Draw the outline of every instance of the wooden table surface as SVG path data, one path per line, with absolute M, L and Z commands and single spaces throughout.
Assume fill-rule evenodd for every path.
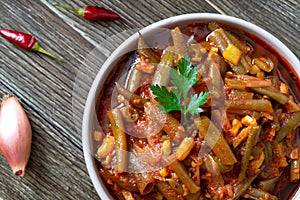
M 0 36 L 0 98 L 5 94 L 14 95 L 19 99 L 26 111 L 31 122 L 33 130 L 32 149 L 25 176 L 21 178 L 13 175 L 4 157 L 0 155 L 0 200 L 17 199 L 15 200 L 26 199 L 42 200 L 49 199 L 99 199 L 87 172 L 82 151 L 81 134 L 80 130 L 83 110 L 88 90 L 100 66 L 95 66 L 86 64 L 92 51 L 99 44 L 105 48 L 99 54 L 108 55 L 109 51 L 119 44 L 126 35 L 152 23 L 173 16 L 188 13 L 200 13 L 204 12 L 219 13 L 234 16 L 251 22 L 265 29 L 278 38 L 300 58 L 300 40 L 299 36 L 300 24 L 300 0 L 258 0 L 254 1 L 244 0 L 122 0 L 58 0 L 64 4 L 74 7 L 82 7 L 86 5 L 96 5 L 112 9 L 121 15 L 123 19 L 112 22 L 90 22 L 64 10 L 53 7 L 50 0 L 0 0 L 0 28 L 11 29 L 29 33 L 36 36 L 42 46 L 50 52 L 63 58 L 67 63 L 59 62 L 41 54 L 24 51 L 6 40 Z

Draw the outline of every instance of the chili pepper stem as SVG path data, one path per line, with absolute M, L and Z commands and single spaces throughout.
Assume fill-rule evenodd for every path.
M 64 9 L 69 10 L 80 16 L 84 16 L 84 14 L 85 8 L 78 9 L 72 8 L 62 4 L 58 3 L 59 2 L 55 2 L 51 4 L 54 6 L 64 8 Z
M 37 42 L 36 41 L 31 50 L 34 51 L 36 51 L 44 54 L 54 59 L 59 61 L 64 62 L 64 60 L 50 53 L 41 47 L 39 43 Z

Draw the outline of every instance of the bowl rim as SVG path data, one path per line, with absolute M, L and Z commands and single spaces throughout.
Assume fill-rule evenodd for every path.
M 121 56 L 124 52 L 128 52 L 136 46 L 138 39 L 138 31 L 122 43 L 119 47 L 115 49 L 111 55 L 107 59 L 98 72 L 92 84 L 86 100 L 82 122 L 82 141 L 84 157 L 88 173 L 97 192 L 100 198 L 105 199 L 111 199 L 113 198 L 105 185 L 99 176 L 93 155 L 90 153 L 92 146 L 91 140 L 92 120 L 95 116 L 95 106 L 96 98 L 103 86 L 103 82 L 106 80 L 107 76 Z M 147 26 L 139 31 L 142 35 L 147 34 L 151 34 L 156 28 L 166 28 L 175 27 L 175 25 L 190 24 L 200 22 L 216 21 L 237 27 L 242 30 L 247 30 L 245 31 L 257 36 L 275 49 L 279 54 L 282 57 L 288 62 L 300 77 L 300 68 L 295 66 L 300 66 L 300 62 L 298 59 L 290 49 L 278 39 L 270 33 L 256 25 L 242 19 L 231 16 L 213 13 L 191 13 L 189 14 L 184 14 L 164 19 Z M 293 199 L 300 198 L 300 190 L 299 188 Z

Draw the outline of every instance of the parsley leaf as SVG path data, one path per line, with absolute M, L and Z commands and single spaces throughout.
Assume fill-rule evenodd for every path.
M 152 90 L 153 94 L 157 96 L 155 99 L 155 100 L 160 102 L 164 104 L 161 104 L 157 105 L 158 107 L 166 113 L 170 112 L 171 111 L 181 111 L 180 98 L 180 96 L 174 88 L 171 89 L 171 92 L 169 92 L 165 86 L 160 87 L 159 85 L 151 85 L 150 88 Z
M 157 105 L 160 109 L 167 113 L 171 111 L 181 111 L 184 116 L 185 124 L 187 121 L 187 113 L 194 115 L 203 112 L 203 109 L 200 108 L 205 102 L 209 95 L 209 92 L 202 92 L 199 94 L 195 94 L 190 97 L 189 103 L 187 106 L 187 98 L 189 90 L 197 83 L 198 74 L 196 68 L 193 67 L 189 58 L 186 54 L 178 63 L 178 68 L 171 67 L 170 72 L 170 76 L 171 80 L 169 81 L 177 88 L 172 88 L 170 93 L 165 86 L 151 85 L 150 88 L 155 96 L 156 94 L 155 100 L 162 103 L 162 104 Z
M 181 61 L 180 59 L 178 62 L 178 69 L 180 73 L 180 75 L 186 78 L 189 82 L 191 86 L 191 87 L 195 84 L 197 83 L 197 73 L 196 68 L 193 67 L 191 62 L 188 56 L 186 54 Z
M 204 105 L 206 99 L 208 98 L 209 94 L 208 92 L 203 93 L 202 91 L 201 93 L 197 95 L 197 94 L 192 95 L 190 99 L 190 102 L 186 111 L 187 112 L 191 113 L 193 115 L 198 114 L 204 111 L 202 110 L 204 109 L 198 108 L 203 105 Z
M 186 55 L 181 59 L 183 60 L 178 61 L 178 70 L 172 67 L 170 71 L 171 81 L 172 84 L 174 85 L 182 92 L 183 96 L 187 96 L 187 94 L 191 87 L 197 83 L 197 72 L 196 70 L 192 65 L 188 56 Z

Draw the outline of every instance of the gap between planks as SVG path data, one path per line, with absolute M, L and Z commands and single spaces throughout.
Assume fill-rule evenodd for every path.
M 218 12 L 223 15 L 226 15 L 226 13 L 216 5 L 209 0 L 205 0 L 206 2 Z
M 52 5 L 51 0 L 50 1 L 50 2 L 46 0 L 41 0 L 41 2 L 45 5 L 51 10 L 55 13 L 68 24 L 77 32 L 84 38 L 94 46 L 97 47 L 99 46 L 99 43 L 94 40 L 86 35 L 84 31 L 83 31 L 78 28 L 80 25 L 76 22 L 70 18 L 65 15 L 57 9 L 56 8 L 56 7 Z M 226 15 L 226 13 L 216 5 L 209 0 L 205 0 L 208 4 L 218 12 L 223 15 Z M 102 49 L 105 56 L 107 56 L 111 53 L 109 51 L 105 51 L 105 48 Z
M 98 43 L 92 39 L 86 36 L 85 32 L 81 31 L 78 27 L 77 29 L 76 26 L 79 27 L 81 26 L 76 22 L 62 13 L 63 12 L 58 11 L 55 6 L 51 5 L 53 4 L 51 3 L 46 0 L 42 0 L 40 1 L 56 14 L 68 24 L 84 38 L 93 45 L 96 46 L 98 45 Z

